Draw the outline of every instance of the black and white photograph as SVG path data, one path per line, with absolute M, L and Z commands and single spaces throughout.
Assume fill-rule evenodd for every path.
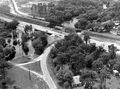
M 120 0 L 0 0 L 0 89 L 120 89 Z

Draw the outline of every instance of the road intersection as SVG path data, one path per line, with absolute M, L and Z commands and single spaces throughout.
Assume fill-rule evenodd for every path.
M 47 63 L 46 62 L 50 51 L 53 45 L 49 46 L 44 52 L 44 53 L 37 58 L 32 61 L 31 61 L 27 63 L 18 64 L 11 62 L 13 65 L 20 67 L 20 68 L 25 70 L 28 71 L 30 70 L 24 67 L 24 65 L 30 64 L 38 61 L 39 62 L 40 60 L 41 66 L 41 70 L 42 68 L 43 75 L 40 74 L 32 70 L 29 71 L 33 74 L 34 74 L 40 78 L 41 78 L 46 81 L 46 82 L 48 85 L 50 89 L 57 89 L 57 88 L 50 75 L 47 68 Z M 51 29 L 47 27 L 40 26 L 35 24 L 31 24 L 34 29 L 38 29 L 38 30 L 51 33 L 60 37 L 63 38 L 66 34 L 59 33 L 54 31 Z M 17 27 L 20 29 L 24 29 L 25 25 L 30 25 L 30 23 L 22 22 L 24 21 L 19 21 L 20 23 L 21 24 Z M 13 20 L 7 18 L 3 16 L 0 16 L 0 19 L 4 20 L 9 22 Z M 16 13 L 16 10 L 18 14 L 20 12 L 18 11 L 20 10 L 16 9 L 17 7 L 14 5 L 13 5 Z M 11 3 L 15 4 L 15 1 L 14 0 L 10 0 L 13 2 Z

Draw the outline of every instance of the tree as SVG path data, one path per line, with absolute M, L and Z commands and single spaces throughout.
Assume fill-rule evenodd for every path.
M 13 40 L 13 44 L 15 47 L 18 43 L 18 42 L 15 38 L 15 40 Z
M 67 80 L 64 84 L 64 88 L 66 89 L 69 89 L 70 85 L 68 81 Z
M 44 32 L 38 31 L 37 30 L 34 34 L 34 39 L 32 43 L 33 48 L 35 49 L 35 53 L 38 54 L 39 54 L 43 53 L 44 49 L 47 45 L 48 44 L 47 40 L 47 36 Z
M 91 54 L 87 55 L 86 55 L 85 59 L 86 63 L 86 67 L 90 69 L 94 66 L 92 64 L 93 62 L 94 61 L 93 58 Z
M 92 64 L 94 69 L 98 72 L 101 71 L 99 70 L 103 68 L 103 63 L 101 59 L 98 59 L 94 61 L 93 64 Z
M 84 82 L 82 83 L 85 84 L 85 89 L 88 89 L 89 87 L 93 87 L 93 82 L 96 81 L 97 75 L 98 74 L 94 71 L 85 69 L 83 70 L 82 71 L 80 81 Z
M 43 53 L 44 49 L 44 47 L 40 38 L 35 39 L 37 40 L 33 40 L 32 45 L 35 51 L 35 53 L 39 55 Z
M 32 25 L 25 25 L 24 31 L 25 31 L 26 34 L 28 31 L 32 31 Z
M 7 41 L 10 47 L 11 39 L 8 39 Z
M 72 14 L 70 12 L 66 12 L 68 13 L 65 13 L 64 19 L 66 20 L 70 20 L 72 18 Z
M 47 34 L 43 35 L 40 37 L 42 42 L 43 46 L 47 46 L 48 42 L 47 39 L 47 35 L 45 35 Z
M 110 44 L 112 45 L 108 45 L 108 49 L 110 56 L 111 60 L 112 59 L 116 58 L 116 51 L 118 51 L 118 49 L 113 45 L 115 44 Z
M 56 75 L 56 76 L 59 80 L 61 84 L 65 84 L 63 83 L 68 82 L 69 83 L 69 87 L 73 86 L 72 85 L 73 79 L 73 74 L 71 70 L 69 69 L 67 65 L 64 65 L 64 68 L 59 70 Z M 65 87 L 66 87 L 66 86 L 65 85 Z
M 110 79 L 110 75 L 107 71 L 105 67 L 100 71 L 99 77 L 100 79 L 100 83 L 102 84 L 100 84 L 102 88 L 103 89 L 104 89 L 105 86 L 106 88 L 106 79 Z
M 105 30 L 106 28 L 106 32 L 110 32 L 111 30 L 112 28 L 113 30 L 113 26 L 115 26 L 114 22 L 110 21 L 112 22 L 110 22 L 103 24 L 104 28 Z
M 29 38 L 28 34 L 24 33 L 22 33 L 21 40 L 22 38 L 22 43 L 28 42 L 27 41 L 31 38 Z
M 84 40 L 86 43 L 87 45 L 89 38 L 90 40 L 90 36 L 88 35 L 84 35 Z
M 75 25 L 75 27 L 80 29 L 85 30 L 85 29 L 88 24 L 87 19 L 85 18 L 80 18 L 79 20 Z
M 54 47 L 51 51 L 50 53 L 50 57 L 54 59 L 56 56 L 57 58 L 58 50 L 58 49 Z
M 9 22 L 6 27 L 8 28 L 6 29 L 9 29 L 16 30 L 16 29 L 19 24 L 18 20 L 14 20 L 10 22 Z
M 0 38 L 0 45 L 3 45 L 1 46 L 6 47 L 7 44 L 6 43 L 5 38 L 1 37 Z
M 93 22 L 93 20 L 97 20 L 98 18 L 98 13 L 97 15 L 98 11 L 96 10 L 92 10 L 88 11 L 86 16 L 87 20 L 90 20 L 88 21 Z
M 11 60 L 15 57 L 16 51 L 14 46 L 9 47 L 11 46 L 4 48 L 4 51 L 3 51 L 5 58 L 6 56 L 5 60 L 7 61 Z
M 65 65 L 68 61 L 67 55 L 64 53 L 58 53 L 57 55 L 57 59 L 59 64 L 62 65 L 62 69 L 64 64 Z
M 55 6 L 55 4 L 51 2 L 47 4 L 49 5 L 48 6 L 49 12 L 51 12 L 51 11 Z
M 17 32 L 14 30 L 12 31 L 13 35 L 13 39 L 16 39 L 18 36 Z
M 22 50 L 24 51 L 25 55 L 28 55 L 29 49 L 26 42 L 24 43 L 22 43 Z

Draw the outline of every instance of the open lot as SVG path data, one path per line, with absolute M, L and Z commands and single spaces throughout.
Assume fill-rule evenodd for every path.
M 7 76 L 14 82 L 9 88 L 9 89 L 13 89 L 12 86 L 16 85 L 20 87 L 20 89 L 45 89 L 43 88 L 48 89 L 49 89 L 47 85 L 43 80 L 39 78 L 38 80 L 35 75 L 31 74 L 31 76 L 29 76 L 29 72 L 23 70 L 17 67 L 13 66 L 12 69 L 8 70 L 8 72 Z

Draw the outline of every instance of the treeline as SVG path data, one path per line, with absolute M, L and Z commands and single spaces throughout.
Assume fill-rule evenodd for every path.
M 99 3 L 91 1 L 92 0 L 73 0 L 75 1 L 69 0 L 63 0 L 57 3 L 59 4 L 56 5 L 52 5 L 52 3 L 50 3 L 50 7 L 51 5 L 48 15 L 46 16 L 46 20 L 50 22 L 50 26 L 61 25 L 62 22 L 64 21 L 68 21 L 72 19 L 74 17 L 79 16 L 79 14 L 84 14 L 87 10 L 91 9 L 95 8 L 93 9 L 99 10 L 101 5 L 99 5 Z
M 76 34 L 71 34 L 67 36 L 66 35 L 64 39 L 57 42 L 51 51 L 50 55 L 50 59 L 52 66 L 50 67 L 53 67 L 53 71 L 56 77 L 59 81 L 58 84 L 59 84 L 66 89 L 68 89 L 72 87 L 73 80 L 73 76 L 80 75 L 80 80 L 82 83 L 83 86 L 84 84 L 86 88 L 84 89 L 88 89 L 88 87 L 92 87 L 91 89 L 95 86 L 94 85 L 93 83 L 99 82 L 101 84 L 95 89 L 106 89 L 102 87 L 106 87 L 105 84 L 105 80 L 108 78 L 110 78 L 110 74 L 113 68 L 117 69 L 119 72 L 120 70 L 118 66 L 119 62 L 120 62 L 117 58 L 116 53 L 117 48 L 113 45 L 109 45 L 108 48 L 109 51 L 107 53 L 106 50 L 101 46 L 96 47 L 95 43 L 90 43 L 87 41 L 91 38 L 87 35 L 85 35 L 83 40 Z
M 13 66 L 7 61 L 10 61 L 15 58 L 16 51 L 15 47 L 14 42 L 16 42 L 17 35 L 16 33 L 16 29 L 19 23 L 17 20 L 12 20 L 14 21 L 8 22 L 0 21 L 1 26 L 0 29 L 0 88 L 3 89 L 7 89 L 9 88 L 8 79 L 7 75 L 6 74 L 7 70 L 11 68 Z M 9 44 L 11 43 L 11 39 L 13 39 L 13 45 Z
M 116 2 L 112 0 L 111 2 L 111 0 L 105 1 L 107 0 L 103 0 L 99 3 L 101 3 L 101 5 L 106 5 L 107 8 L 105 9 L 102 7 L 101 7 L 98 9 L 94 8 L 94 6 L 90 6 L 89 9 L 90 10 L 88 10 L 84 13 L 83 14 L 79 14 L 79 19 L 78 17 L 79 21 L 75 24 L 75 27 L 83 30 L 87 30 L 90 29 L 91 31 L 102 32 L 110 32 L 113 28 L 115 25 L 116 24 L 112 21 L 116 20 L 118 21 L 120 20 L 119 16 L 120 10 L 119 12 L 120 6 L 119 7 L 120 2 L 118 1 L 116 1 Z
M 112 0 L 81 0 L 61 0 L 63 1 L 59 1 L 57 5 L 53 4 L 54 3 L 50 3 L 48 4 L 49 8 L 49 11 L 48 9 L 46 16 L 45 14 L 46 21 L 50 22 L 49 26 L 52 27 L 56 26 L 57 25 L 61 26 L 61 24 L 65 21 L 73 20 L 72 19 L 73 17 L 77 17 L 79 20 L 75 25 L 75 27 L 81 30 L 87 30 L 89 29 L 93 31 L 100 32 L 110 32 L 113 28 L 115 25 L 113 21 L 115 20 L 119 20 L 119 11 L 120 7 L 119 4 L 120 2 L 118 1 L 116 2 Z M 104 4 L 107 8 L 105 10 L 103 7 Z
M 39 31 L 35 31 L 33 35 L 32 44 L 33 47 L 35 51 L 35 53 L 39 55 L 43 53 L 45 48 L 48 44 L 47 38 L 47 34 L 45 32 Z

